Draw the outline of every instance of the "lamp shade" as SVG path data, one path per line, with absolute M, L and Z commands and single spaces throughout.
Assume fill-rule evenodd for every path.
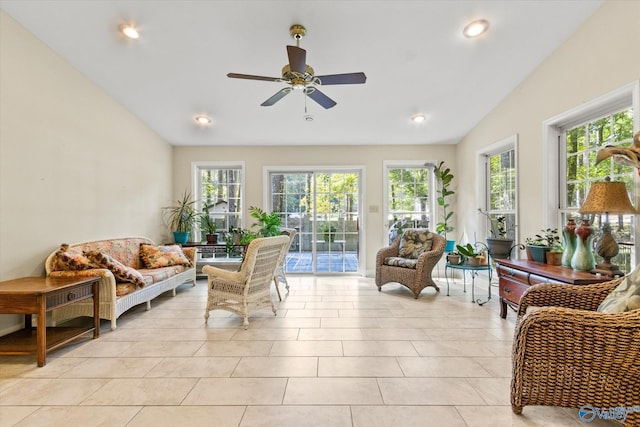
M 605 182 L 594 182 L 591 186 L 586 199 L 579 212 L 583 214 L 601 214 L 605 213 L 614 214 L 638 214 L 638 212 L 631 203 L 624 182 L 610 181 L 608 177 Z

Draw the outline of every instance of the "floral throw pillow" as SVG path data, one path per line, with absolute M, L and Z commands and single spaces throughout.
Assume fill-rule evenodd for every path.
M 105 268 L 110 270 L 114 275 L 117 280 L 132 283 L 141 288 L 145 286 L 145 282 L 143 276 L 136 270 L 121 263 L 107 254 L 97 251 L 89 251 L 84 253 L 87 258 L 88 258 L 100 268 Z
M 399 256 L 405 258 L 416 259 L 424 252 L 431 251 L 433 244 L 433 233 L 422 229 L 406 229 L 402 236 L 399 247 Z
M 140 244 L 140 255 L 147 269 L 159 268 L 177 265 L 184 265 L 188 267 L 192 267 L 192 263 L 184 254 L 181 247 L 177 245 L 172 245 L 158 246 L 147 244 Z
M 86 257 L 80 249 L 70 248 L 68 244 L 62 244 L 58 251 L 56 253 L 53 265 L 55 271 L 76 271 L 92 269 L 98 267 Z
M 596 311 L 607 313 L 620 313 L 640 309 L 640 265 L 635 270 L 626 277 L 602 302 Z

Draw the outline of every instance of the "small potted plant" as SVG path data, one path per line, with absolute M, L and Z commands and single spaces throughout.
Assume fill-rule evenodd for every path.
M 201 221 L 201 230 L 205 235 L 206 240 L 208 244 L 217 244 L 218 237 L 217 230 L 217 226 L 215 220 L 210 216 L 209 206 L 205 203 L 203 207 L 203 211 L 200 217 Z
M 281 218 L 279 214 L 274 212 L 267 213 L 259 207 L 251 206 L 249 209 L 250 215 L 259 222 L 252 226 L 258 228 L 257 234 L 262 237 L 277 236 L 281 234 L 280 228 L 281 222 Z
M 561 248 L 561 240 L 557 229 L 546 228 L 548 229 L 542 229 L 541 232 L 532 237 L 526 238 L 527 252 L 531 260 L 542 263 L 546 263 L 546 254 L 554 248 Z
M 461 260 L 461 256 L 458 252 L 454 251 L 447 254 L 446 257 L 447 262 L 452 265 L 459 265 Z
M 509 231 L 507 228 L 507 218 L 503 215 L 498 215 L 493 217 L 487 212 L 478 209 L 479 212 L 488 218 L 490 225 L 490 231 L 491 237 L 486 237 L 486 242 L 489 253 L 493 259 L 508 259 L 513 247 L 514 239 L 508 236 Z
M 472 267 L 476 267 L 480 265 L 481 260 L 482 256 L 470 242 L 465 245 L 456 245 L 457 252 L 462 256 L 467 264 Z

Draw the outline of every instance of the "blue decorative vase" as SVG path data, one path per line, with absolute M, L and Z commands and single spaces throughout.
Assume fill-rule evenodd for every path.
M 447 240 L 447 242 L 445 248 L 445 252 L 451 252 L 455 250 L 455 240 Z
M 562 262 L 561 262 L 563 266 L 571 268 L 571 264 L 572 258 L 574 254 L 576 246 L 576 236 L 575 232 L 576 226 L 574 219 L 569 219 L 563 231 L 563 251 Z
M 571 267 L 576 270 L 585 271 L 589 271 L 595 268 L 595 260 L 592 249 L 592 242 L 594 237 L 593 233 L 593 229 L 588 219 L 583 219 L 580 226 L 577 227 L 575 231 L 576 237 L 576 247 L 571 262 Z

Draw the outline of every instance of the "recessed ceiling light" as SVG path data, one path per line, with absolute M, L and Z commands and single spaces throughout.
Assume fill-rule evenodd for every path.
M 411 118 L 412 122 L 416 123 L 420 123 L 424 122 L 426 118 L 425 117 L 423 114 L 414 114 Z
M 121 24 L 119 27 L 120 32 L 124 34 L 127 37 L 133 39 L 138 39 L 140 36 L 139 31 L 131 24 Z
M 488 30 L 489 26 L 489 22 L 483 19 L 479 19 L 471 22 L 463 29 L 463 33 L 465 37 L 472 38 L 477 37 L 484 33 Z
M 194 119 L 196 123 L 202 126 L 207 126 L 211 124 L 212 123 L 212 119 L 209 116 L 200 114 L 195 116 Z

